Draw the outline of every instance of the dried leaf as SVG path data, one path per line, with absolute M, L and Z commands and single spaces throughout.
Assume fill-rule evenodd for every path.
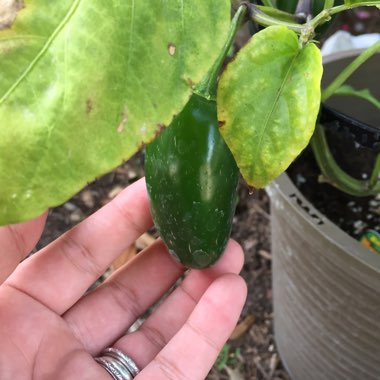
M 136 241 L 136 247 L 138 250 L 142 250 L 150 246 L 156 239 L 151 235 L 147 233 L 145 233 L 139 237 Z
M 251 327 L 255 322 L 255 317 L 253 314 L 249 314 L 245 319 L 236 326 L 229 339 L 232 340 L 236 340 L 246 333 Z
M 244 380 L 244 376 L 243 375 L 240 371 L 236 369 L 232 369 L 226 366 L 225 369 L 229 376 L 230 380 Z

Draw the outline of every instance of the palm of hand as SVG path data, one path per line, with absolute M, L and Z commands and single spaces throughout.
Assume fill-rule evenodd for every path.
M 151 222 L 143 180 L 127 189 L 115 200 L 41 251 L 19 265 L 0 287 L 0 376 L 1 380 L 58 379 L 111 379 L 106 371 L 94 361 L 93 357 L 99 355 L 105 347 L 113 345 L 131 356 L 142 370 L 136 379 L 203 379 L 207 373 L 236 322 L 245 299 L 245 285 L 237 274 L 241 269 L 243 258 L 241 249 L 234 241 L 230 243 L 222 259 L 214 267 L 201 271 L 192 270 L 174 291 L 134 333 L 125 334 L 133 322 L 163 295 L 184 274 L 184 269 L 171 258 L 162 242 L 158 241 L 116 272 L 92 293 L 85 294 L 87 288 L 100 276 L 113 260 L 141 234 L 149 228 Z M 0 258 L 5 257 L 0 272 L 0 283 L 12 271 L 20 257 L 25 256 L 39 238 L 46 215 L 35 220 L 16 226 L 0 228 Z

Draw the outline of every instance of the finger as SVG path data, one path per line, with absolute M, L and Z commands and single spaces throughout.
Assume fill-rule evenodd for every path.
M 163 295 L 170 287 L 184 273 L 184 268 L 176 263 L 168 253 L 166 248 L 160 240 L 136 257 L 134 261 L 120 270 L 105 283 L 92 293 L 88 295 L 75 305 L 64 315 L 64 319 L 68 322 L 75 334 L 89 352 L 96 354 L 105 347 L 113 343 L 119 336 L 123 334 L 134 321 Z M 191 305 L 186 307 L 185 302 L 177 304 L 173 301 L 167 308 L 162 307 L 173 298 L 172 294 L 154 314 L 162 315 L 162 323 L 169 322 L 175 331 L 167 335 L 171 337 L 177 330 L 170 318 L 171 311 L 170 307 L 176 307 L 178 321 L 177 325 L 182 325 L 190 311 L 185 316 L 186 308 L 193 310 L 194 304 L 193 298 L 197 297 L 198 299 L 214 278 L 221 274 L 229 271 L 236 272 L 240 271 L 243 260 L 242 250 L 236 242 L 231 241 L 225 253 L 215 266 L 203 271 L 193 271 L 186 282 L 195 283 L 186 289 L 191 295 L 187 297 L 178 290 L 175 291 L 177 298 L 183 297 Z M 153 358 L 156 353 L 150 357 Z
M 177 263 L 168 252 L 162 241 L 158 240 L 119 270 L 94 291 L 86 296 L 63 315 L 75 335 L 79 339 L 89 352 L 96 354 L 104 347 L 114 342 L 120 335 L 124 333 L 133 322 L 163 295 L 184 272 L 184 267 Z
M 204 380 L 213 365 L 221 349 L 236 325 L 246 298 L 247 289 L 244 280 L 239 276 L 232 274 L 225 274 L 214 281 L 207 290 L 184 325 L 172 339 L 163 349 L 141 372 L 136 378 L 161 380 L 174 379 L 183 379 Z
M 16 267 L 25 256 L 28 255 L 36 244 L 42 233 L 45 223 L 47 215 L 47 211 L 43 214 L 35 219 L 23 223 L 4 226 L 0 228 L 0 283 L 2 283 Z
M 177 332 L 183 325 L 204 293 L 213 281 L 224 273 L 239 273 L 242 267 L 244 260 L 244 255 L 240 245 L 233 241 L 230 241 L 225 253 L 219 261 L 212 267 L 205 270 L 195 270 L 191 271 L 184 281 L 176 289 L 155 311 L 143 324 L 137 331 L 127 335 L 118 340 L 114 346 L 134 357 L 138 365 L 142 368 L 146 366 L 161 350 Z
M 130 186 L 111 202 L 38 253 L 22 264 L 14 274 L 8 279 L 7 283 L 24 292 L 59 314 L 63 313 L 79 299 L 93 282 L 101 275 L 115 258 L 152 225 L 144 179 Z

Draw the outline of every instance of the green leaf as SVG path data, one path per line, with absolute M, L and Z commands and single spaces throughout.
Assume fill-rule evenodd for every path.
M 34 217 L 49 207 L 60 204 L 98 176 L 114 168 L 130 157 L 145 143 L 153 139 L 158 130 L 169 124 L 173 116 L 181 110 L 191 93 L 191 85 L 200 81 L 216 58 L 226 38 L 230 21 L 230 0 L 160 0 L 148 2 L 137 0 L 63 0 L 52 2 L 48 0 L 24 0 L 24 8 L 0 12 L 0 164 L 0 224 L 16 222 Z
M 380 109 L 380 102 L 368 89 L 358 90 L 348 85 L 343 85 L 336 90 L 333 95 L 354 96 L 366 100 L 372 104 L 379 109 Z
M 314 130 L 320 102 L 320 83 L 322 72 L 322 63 L 319 49 L 312 43 L 307 44 L 304 48 L 300 48 L 295 33 L 282 26 L 272 26 L 254 35 L 250 42 L 240 51 L 237 57 L 227 68 L 221 78 L 218 91 L 218 116 L 221 126 L 220 130 L 235 158 L 243 176 L 249 185 L 256 187 L 263 187 L 284 171 L 308 143 Z

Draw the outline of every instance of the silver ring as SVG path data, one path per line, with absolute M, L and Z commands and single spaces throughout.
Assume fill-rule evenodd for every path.
M 101 356 L 94 358 L 97 363 L 99 364 L 112 376 L 113 380 L 131 380 L 139 373 L 139 369 L 132 359 L 121 351 L 115 348 L 110 347 L 106 349 L 102 352 Z
M 117 361 L 113 361 L 106 357 L 99 357 L 94 360 L 99 364 L 112 376 L 113 380 L 132 380 L 133 378 L 129 371 L 120 365 Z
M 120 350 L 112 347 L 108 348 L 103 351 L 103 355 L 105 355 L 113 358 L 120 361 L 128 370 L 134 378 L 139 372 L 139 370 L 137 366 L 131 358 L 125 354 Z

